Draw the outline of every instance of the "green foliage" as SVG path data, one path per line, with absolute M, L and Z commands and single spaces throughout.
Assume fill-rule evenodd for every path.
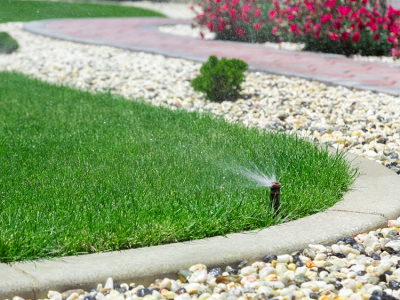
M 307 38 L 303 41 L 305 45 L 304 51 L 308 51 L 328 53 L 339 54 L 349 56 L 353 55 L 358 54 L 365 56 L 386 56 L 390 54 L 390 51 L 393 46 L 387 42 L 387 37 L 382 32 L 379 41 L 374 41 L 372 32 L 364 29 L 361 33 L 361 39 L 356 43 L 351 40 L 351 38 L 344 42 L 340 42 L 334 41 L 327 37 L 323 38 L 316 39 L 312 37 Z
M 13 52 L 19 48 L 19 46 L 16 40 L 13 39 L 8 33 L 4 32 L 0 32 L 0 53 L 4 53 L 9 54 Z
M 96 18 L 119 17 L 166 17 L 163 14 L 149 10 L 140 8 L 123 6 L 113 3 L 101 4 L 85 2 L 39 1 L 25 1 L 7 0 L 9 1 L 0 0 L 0 23 L 11 22 L 26 22 L 36 20 L 66 18 Z
M 195 90 L 205 93 L 208 99 L 212 101 L 221 102 L 227 100 L 233 100 L 237 98 L 241 90 L 241 84 L 245 78 L 244 72 L 248 70 L 248 64 L 238 59 L 233 59 L 229 60 L 223 57 L 220 61 L 216 56 L 210 56 L 207 62 L 201 67 L 200 72 L 201 74 L 194 79 L 191 84 Z

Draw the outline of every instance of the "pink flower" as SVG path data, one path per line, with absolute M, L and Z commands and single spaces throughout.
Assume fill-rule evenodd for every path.
M 275 10 L 271 10 L 270 9 L 269 14 L 270 19 L 274 19 L 276 17 L 277 13 L 277 11 Z
M 249 5 L 244 6 L 242 7 L 242 11 L 243 13 L 247 13 L 251 10 L 251 6 Z
M 221 0 L 214 0 L 215 3 L 217 3 L 221 2 Z
M 296 24 L 292 24 L 290 27 L 292 32 L 294 32 L 298 30 L 298 28 Z
M 334 6 L 336 1 L 337 0 L 330 0 L 324 3 L 326 7 L 327 6 L 330 7 L 330 8 Z
M 254 29 L 258 31 L 259 29 L 260 31 L 262 27 L 261 26 L 259 23 L 255 23 L 254 25 Z
M 342 40 L 344 41 L 348 40 L 348 39 L 350 35 L 348 32 L 343 32 L 341 36 Z
M 226 26 L 225 20 L 220 20 L 222 21 L 218 24 L 217 28 L 217 32 L 219 32 L 219 33 L 225 30 Z
M 232 0 L 231 5 L 233 6 L 237 5 L 240 1 L 241 0 Z
M 287 18 L 289 20 L 293 20 L 294 19 L 294 15 L 293 14 L 289 14 Z
M 255 17 L 261 17 L 262 14 L 260 9 L 256 9 L 254 13 Z
M 324 23 L 325 23 L 331 20 L 332 16 L 332 14 L 326 14 L 328 15 L 324 15 L 322 18 L 321 16 L 321 22 Z
M 356 32 L 355 32 L 352 37 L 352 41 L 356 43 L 360 40 L 361 37 L 360 33 Z
M 194 8 L 194 6 L 192 5 L 188 7 L 190 8 L 188 9 L 193 10 Z
M 338 34 L 337 33 L 329 32 L 328 36 L 331 40 L 336 41 L 338 41 L 340 38 Z
M 392 55 L 392 56 L 397 57 L 400 53 L 399 51 L 393 48 L 391 49 Z
M 315 8 L 313 4 L 308 2 L 306 2 L 305 5 L 307 6 L 308 10 L 314 10 Z
M 272 34 L 276 35 L 278 28 L 276 27 L 275 26 L 272 30 Z
M 374 34 L 373 39 L 374 41 L 378 41 L 380 38 L 379 34 Z
M 236 28 L 235 27 L 234 32 L 239 35 L 244 35 L 245 34 L 245 30 L 241 28 Z
M 229 14 L 232 18 L 236 17 L 236 9 L 232 8 L 229 12 Z
M 381 25 L 385 22 L 385 18 L 381 17 L 379 17 L 377 18 L 377 22 L 380 26 Z
M 207 24 L 208 29 L 212 32 L 214 27 L 214 22 L 213 21 L 209 21 L 208 26 Z
M 341 15 L 345 17 L 346 16 L 351 12 L 351 7 L 349 6 L 339 6 L 337 10 L 338 10 Z

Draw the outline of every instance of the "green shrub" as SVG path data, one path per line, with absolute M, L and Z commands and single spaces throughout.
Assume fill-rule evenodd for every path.
M 216 56 L 210 56 L 207 62 L 203 64 L 200 70 L 200 75 L 195 78 L 191 83 L 192 87 L 197 91 L 205 93 L 208 99 L 212 101 L 221 102 L 227 100 L 233 100 L 237 98 L 241 90 L 241 84 L 245 78 L 244 72 L 248 70 L 248 64 L 238 59 L 233 59 L 229 60 L 223 57 L 220 61 Z
M 8 33 L 4 32 L 0 32 L 0 53 L 4 53 L 9 54 L 18 49 L 19 47 L 19 46 L 16 40 L 13 39 Z

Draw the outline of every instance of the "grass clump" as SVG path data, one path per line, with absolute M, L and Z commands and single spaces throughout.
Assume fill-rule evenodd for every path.
M 203 92 L 206 96 L 206 97 L 212 101 L 219 102 L 236 99 L 242 89 L 241 84 L 245 79 L 244 72 L 248 70 L 248 64 L 241 60 L 237 59 L 233 59 L 229 60 L 223 57 L 220 61 L 216 56 L 210 56 L 207 62 L 203 64 L 200 69 L 200 73 L 191 83 L 192 87 L 197 91 Z
M 237 124 L 232 125 L 219 118 L 208 115 L 156 107 L 104 93 L 94 94 L 62 86 L 53 85 L 16 73 L 0 72 L 0 192 L 0 261 L 4 262 L 143 247 L 202 238 L 261 228 L 296 219 L 324 210 L 341 200 L 357 174 L 341 154 L 332 155 L 318 145 L 283 133 L 263 132 Z M 276 218 L 269 202 L 269 189 L 256 187 L 241 174 L 242 168 L 253 169 L 255 165 L 266 174 L 274 173 L 282 183 L 281 208 Z
M 0 53 L 10 54 L 19 48 L 19 46 L 16 40 L 15 40 L 6 32 L 0 32 Z
M 96 18 L 119 17 L 165 17 L 165 15 L 151 10 L 134 7 L 128 7 L 115 4 L 102 4 L 71 2 L 34 1 L 1 0 L 0 19 L 0 23 L 11 22 L 26 22 L 36 20 L 50 19 L 67 18 Z

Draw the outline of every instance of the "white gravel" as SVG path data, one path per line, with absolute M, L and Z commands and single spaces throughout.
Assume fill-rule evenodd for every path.
M 367 91 L 356 91 L 341 87 L 328 87 L 322 84 L 301 79 L 270 75 L 262 73 L 248 73 L 244 84 L 242 98 L 234 102 L 213 103 L 206 100 L 202 94 L 194 91 L 190 86 L 190 82 L 198 73 L 201 65 L 191 61 L 143 53 L 138 53 L 106 46 L 87 45 L 57 40 L 32 34 L 21 30 L 22 23 L 0 24 L 0 31 L 7 31 L 18 41 L 21 47 L 17 52 L 10 55 L 0 55 L 0 70 L 15 70 L 49 82 L 66 84 L 83 89 L 94 91 L 104 91 L 108 89 L 129 99 L 143 98 L 154 105 L 168 106 L 172 109 L 182 108 L 190 110 L 207 111 L 223 116 L 228 122 L 241 122 L 245 125 L 294 131 L 301 135 L 327 143 L 390 166 L 396 173 L 400 172 L 396 165 L 400 154 L 400 98 L 384 94 L 377 94 Z

